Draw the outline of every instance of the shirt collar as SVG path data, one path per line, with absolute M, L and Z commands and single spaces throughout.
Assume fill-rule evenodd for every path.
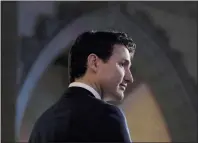
M 69 87 L 81 87 L 86 89 L 92 93 L 96 98 L 101 100 L 101 96 L 99 94 L 95 89 L 88 85 L 84 83 L 78 82 L 73 82 L 69 84 Z

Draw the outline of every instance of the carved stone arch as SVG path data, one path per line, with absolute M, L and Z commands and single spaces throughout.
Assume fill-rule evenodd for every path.
M 172 138 L 174 139 L 174 136 L 178 136 L 177 132 L 180 128 L 174 126 L 174 124 L 181 125 L 185 124 L 188 125 L 194 120 L 178 121 L 177 119 L 190 114 L 195 115 L 182 84 L 168 58 L 164 54 L 161 50 L 159 46 L 137 25 L 131 21 L 122 14 L 119 6 L 115 6 L 110 8 L 97 11 L 82 16 L 71 23 L 65 26 L 45 47 L 40 53 L 37 59 L 34 63 L 20 91 L 17 99 L 16 114 L 16 139 L 18 139 L 22 120 L 32 91 L 43 73 L 54 60 L 58 56 L 68 47 L 69 43 L 84 31 L 94 29 L 98 30 L 109 29 L 114 29 L 126 32 L 132 36 L 137 45 L 137 49 L 134 61 L 134 66 L 137 72 L 138 76 L 140 76 L 150 85 L 159 104 L 162 110 L 164 116 L 168 124 L 171 134 Z M 185 113 L 178 113 L 178 109 L 180 111 L 185 109 Z M 185 108 L 180 105 L 185 102 Z M 164 85 L 164 82 L 171 83 L 168 85 Z M 183 134 L 189 135 L 188 131 Z M 163 74 L 163 78 L 159 79 Z M 178 141 L 176 137 L 175 139 L 177 141 Z M 166 103 L 169 102 L 169 105 Z

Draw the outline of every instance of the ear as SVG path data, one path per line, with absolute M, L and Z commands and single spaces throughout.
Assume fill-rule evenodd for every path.
M 87 64 L 88 68 L 95 72 L 97 72 L 99 63 L 99 59 L 100 60 L 96 54 L 90 54 L 87 59 Z
M 135 53 L 135 49 L 134 51 L 130 53 L 130 60 L 133 61 L 134 55 Z

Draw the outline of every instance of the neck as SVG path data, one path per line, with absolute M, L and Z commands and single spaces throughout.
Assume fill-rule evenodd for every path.
M 80 79 L 76 79 L 75 82 L 80 82 L 86 84 L 90 86 L 98 92 L 102 99 L 102 91 L 99 84 L 88 78 L 78 78 Z

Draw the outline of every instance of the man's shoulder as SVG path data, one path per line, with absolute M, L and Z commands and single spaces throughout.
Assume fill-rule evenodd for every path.
M 48 123 L 51 125 L 56 124 L 56 125 L 68 122 L 75 119 L 93 118 L 97 117 L 100 118 L 107 117 L 112 115 L 121 116 L 121 110 L 116 106 L 103 101 L 95 98 L 95 97 L 84 96 L 78 95 L 74 95 L 77 93 L 71 93 L 68 89 L 64 94 L 56 103 L 49 108 L 38 118 L 37 123 L 38 124 L 42 124 L 42 126 L 46 125 L 46 127 Z
M 95 109 L 97 109 L 95 108 L 102 109 L 102 107 L 107 106 L 105 102 L 100 99 L 96 98 L 91 92 L 85 89 L 78 87 L 71 87 L 73 88 L 68 88 L 68 89 L 63 96 L 64 97 L 60 100 L 65 100 L 65 102 L 69 102 L 73 104 L 70 105 L 74 108 L 78 108 L 78 109 L 80 108 L 83 112 L 83 109 L 91 108 Z
M 99 113 L 98 114 L 102 112 L 103 115 L 108 114 L 115 114 L 120 115 L 121 113 L 121 109 L 117 106 L 108 102 L 106 102 L 100 99 L 95 98 L 92 94 L 92 97 L 89 92 L 71 92 L 76 89 L 77 91 L 77 88 L 72 89 L 74 90 L 70 90 L 68 89 L 64 96 L 68 98 L 72 104 L 73 107 L 79 110 L 77 111 L 80 112 L 85 112 L 83 111 L 90 112 L 88 111 L 92 112 L 95 111 L 95 113 Z M 83 89 L 82 91 L 84 91 Z
M 80 92 L 77 96 L 76 94 L 78 93 L 74 92 L 71 92 L 69 89 L 65 94 L 64 96 L 68 98 L 68 101 L 69 99 L 71 103 L 73 116 L 82 116 L 81 118 L 91 117 L 92 116 L 100 118 L 104 116 L 108 116 L 113 114 L 114 115 L 121 116 L 122 112 L 120 108 L 117 106 L 99 99 L 96 98 L 92 96 L 86 95 L 81 95 L 81 93 Z M 87 115 L 88 116 L 83 116 L 83 115 Z M 82 94 L 86 94 L 86 91 L 85 93 Z M 89 94 L 88 91 L 87 94 Z
M 123 115 L 122 114 L 122 112 L 121 108 L 116 105 L 111 104 L 107 103 L 104 107 L 104 109 L 105 113 L 110 114 L 115 114 L 119 116 Z

